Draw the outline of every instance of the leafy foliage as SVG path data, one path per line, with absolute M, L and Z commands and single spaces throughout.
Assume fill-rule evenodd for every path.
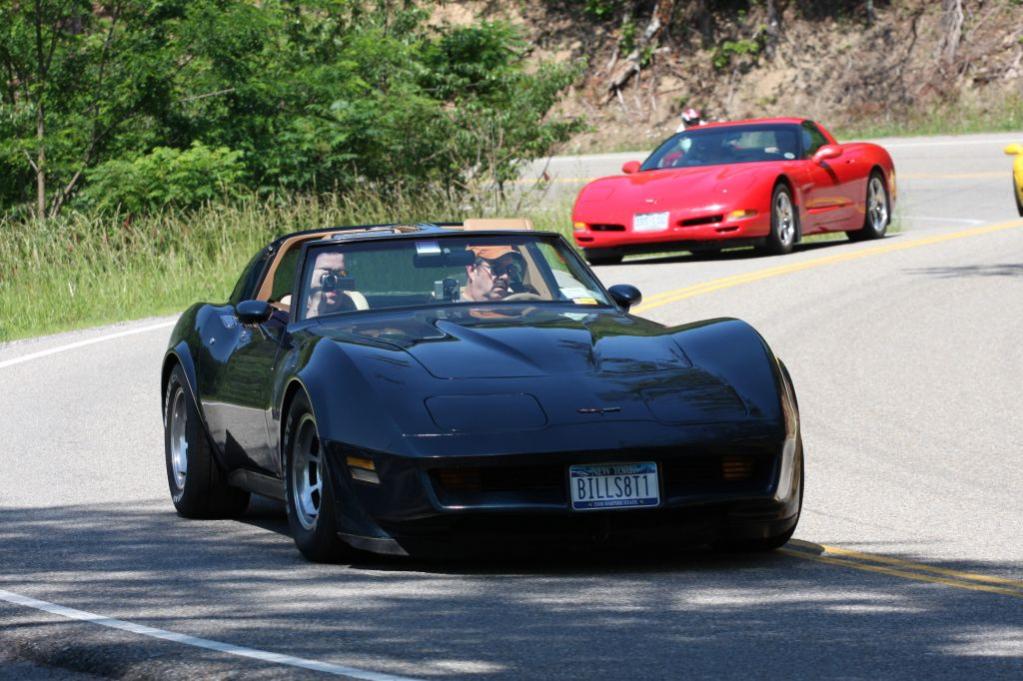
M 237 197 L 242 193 L 245 174 L 241 153 L 222 147 L 211 149 L 199 142 L 193 142 L 192 146 L 184 151 L 167 147 L 157 147 L 150 152 L 131 161 L 118 159 L 109 160 L 88 173 L 88 182 L 81 196 L 82 203 L 105 212 L 116 211 L 135 213 L 150 212 L 170 206 L 181 208 L 194 208 L 211 201 Z
M 39 183 L 45 183 L 46 210 L 53 216 L 68 201 L 106 209 L 150 210 L 169 205 L 185 207 L 240 187 L 267 196 L 291 192 L 347 192 L 368 182 L 383 190 L 415 191 L 438 186 L 454 194 L 513 177 L 516 163 L 543 154 L 580 124 L 547 116 L 559 92 L 575 77 L 571 68 L 540 64 L 525 68 L 528 49 L 515 28 L 498 22 L 466 27 L 431 26 L 424 7 L 406 0 L 311 0 L 306 2 L 226 0 L 44 0 L 0 5 L 0 189 L 0 209 L 32 203 Z M 159 164 L 173 162 L 182 174 L 176 187 L 156 188 L 174 173 L 159 171 Z

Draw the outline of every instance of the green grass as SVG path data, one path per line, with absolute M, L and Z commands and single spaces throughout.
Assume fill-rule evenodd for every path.
M 211 206 L 189 213 L 166 212 L 158 216 L 133 218 L 72 212 L 45 223 L 0 217 L 0 342 L 125 320 L 178 312 L 197 301 L 225 301 L 247 259 L 276 236 L 299 230 L 349 224 L 458 220 L 471 215 L 532 216 L 538 228 L 570 235 L 570 205 L 544 203 L 532 195 L 519 198 L 515 205 L 497 200 L 454 203 L 441 195 L 420 197 L 392 196 L 385 200 L 371 190 L 344 197 L 299 197 L 284 201 L 246 201 L 230 206 Z
M 178 312 L 197 301 L 225 301 L 247 259 L 276 236 L 293 231 L 347 224 L 456 220 L 471 216 L 531 217 L 536 229 L 563 234 L 571 243 L 571 198 L 551 199 L 532 191 L 509 198 L 455 204 L 441 196 L 412 198 L 399 196 L 384 200 L 369 190 L 356 196 L 316 198 L 302 197 L 273 202 L 252 200 L 229 206 L 212 206 L 190 213 L 167 212 L 162 215 L 135 219 L 72 212 L 44 224 L 0 217 L 0 342 L 107 323 Z M 810 236 L 807 242 L 845 239 L 842 233 Z M 900 231 L 898 214 L 889 231 Z
M 1018 132 L 1023 130 L 1023 97 L 1016 94 L 983 98 L 966 98 L 955 104 L 933 105 L 921 110 L 912 110 L 895 113 L 887 110 L 867 119 L 837 125 L 824 118 L 818 120 L 841 141 L 854 141 L 887 137 L 911 137 L 918 136 L 968 134 L 990 132 Z M 637 160 L 641 160 L 647 153 L 674 133 L 676 120 L 672 119 L 661 131 L 651 131 L 638 128 L 633 132 L 611 138 L 609 142 L 586 145 L 576 149 L 569 144 L 565 153 L 575 154 L 637 152 Z
M 913 111 L 900 116 L 887 113 L 876 118 L 845 126 L 838 126 L 832 132 L 841 140 L 869 139 L 882 137 L 967 134 L 973 133 L 1018 131 L 1023 130 L 1023 97 L 1017 95 L 979 99 L 965 99 L 955 104 L 935 106 L 922 111 Z

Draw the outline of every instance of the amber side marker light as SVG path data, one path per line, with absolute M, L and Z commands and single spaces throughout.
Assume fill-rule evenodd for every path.
M 741 219 L 746 218 L 753 217 L 757 215 L 757 211 L 750 209 L 743 209 L 739 210 L 735 210 L 728 214 L 727 219 L 731 220 L 734 219 Z
M 353 456 L 347 456 L 346 461 L 353 479 L 373 484 L 379 484 L 380 480 L 375 470 L 375 463 L 369 458 Z

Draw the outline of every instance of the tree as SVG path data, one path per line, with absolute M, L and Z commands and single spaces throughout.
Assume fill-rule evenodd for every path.
M 116 148 L 127 121 L 167 104 L 174 75 L 188 66 L 188 60 L 177 59 L 180 53 L 169 49 L 175 41 L 170 27 L 180 21 L 187 3 L 126 0 L 95 3 L 81 0 L 36 0 L 29 2 L 5 2 L 0 7 L 0 64 L 6 85 L 2 117 L 7 128 L 0 144 L 0 158 L 10 165 L 17 156 L 23 156 L 34 176 L 36 218 L 56 215 L 81 182 L 84 173 Z

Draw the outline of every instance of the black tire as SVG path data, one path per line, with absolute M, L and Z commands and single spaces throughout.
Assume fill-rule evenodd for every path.
M 719 258 L 723 255 L 723 248 L 719 247 L 695 247 L 690 249 L 690 253 L 694 259 L 703 260 L 711 260 Z
M 800 233 L 798 211 L 792 200 L 791 192 L 785 184 L 779 183 L 775 187 L 772 193 L 771 204 L 771 230 L 760 250 L 765 253 L 773 255 L 782 255 L 791 253 Z
M 588 263 L 592 265 L 611 265 L 621 263 L 624 257 L 621 252 L 610 249 L 583 249 L 584 256 Z
M 789 529 L 779 534 L 764 538 L 722 537 L 712 545 L 715 550 L 728 553 L 757 553 L 773 551 L 785 545 L 792 537 L 798 524 L 803 503 L 804 481 L 805 476 L 804 461 L 801 442 L 798 442 L 799 488 L 799 502 L 795 520 Z
M 885 234 L 890 223 L 890 198 L 883 175 L 875 169 L 868 178 L 867 189 L 865 200 L 865 214 L 863 228 L 845 233 L 851 241 L 858 241 L 882 238 Z
M 242 514 L 248 506 L 250 495 L 247 491 L 229 486 L 213 454 L 213 448 L 204 429 L 192 394 L 181 366 L 176 364 L 168 380 L 164 403 L 165 464 L 172 501 L 179 515 L 189 518 L 216 518 L 235 517 Z
M 1019 191 L 1016 182 L 1015 175 L 1011 175 L 1012 185 L 1012 189 L 1018 213 L 1023 218 L 1023 202 L 1021 202 Z
M 308 561 L 323 563 L 335 563 L 348 559 L 353 551 L 338 536 L 336 497 L 327 457 L 320 447 L 319 435 L 312 410 L 304 393 L 298 393 L 289 408 L 282 445 L 285 459 L 285 490 L 288 519 L 293 538 L 298 549 Z M 316 492 L 308 492 L 309 488 L 318 486 Z

